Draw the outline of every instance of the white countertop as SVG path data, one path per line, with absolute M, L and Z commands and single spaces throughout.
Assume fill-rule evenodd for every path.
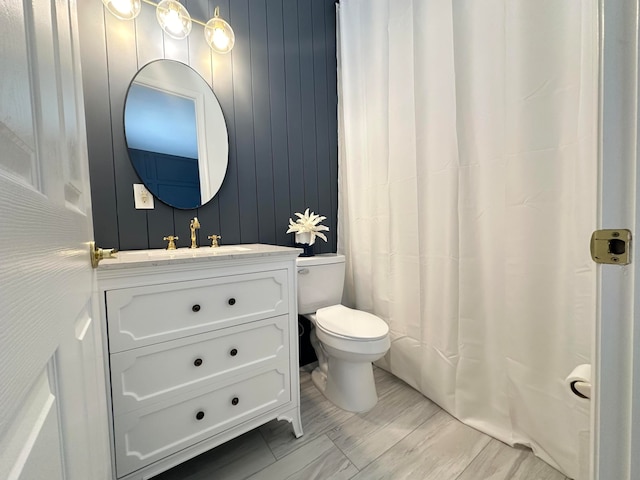
M 174 250 L 157 249 L 147 250 L 134 250 L 117 252 L 115 258 L 101 260 L 98 266 L 99 270 L 111 270 L 149 266 L 155 266 L 213 262 L 275 256 L 286 257 L 297 257 L 303 250 L 296 248 L 286 247 L 263 244 L 244 244 L 240 245 L 224 245 L 214 248 L 207 246 L 195 249 L 181 248 Z

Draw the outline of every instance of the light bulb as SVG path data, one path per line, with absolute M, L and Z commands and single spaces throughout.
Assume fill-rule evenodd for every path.
M 173 33 L 178 34 L 182 31 L 182 23 L 179 14 L 174 10 L 170 10 L 165 16 L 165 24 L 166 28 L 172 31 Z
M 205 26 L 204 32 L 206 41 L 213 50 L 219 53 L 224 54 L 231 51 L 235 42 L 235 35 L 230 25 L 224 20 L 219 17 L 219 9 L 217 6 L 215 10 L 214 18 L 210 19 Z
M 130 0 L 112 0 L 111 3 L 114 9 L 118 11 L 118 13 L 122 14 L 126 16 L 130 15 L 133 9 L 133 6 Z
M 130 20 L 136 18 L 140 12 L 141 8 L 141 4 L 140 0 L 102 0 L 108 11 L 116 17 L 123 20 Z
M 158 21 L 162 29 L 170 36 L 177 39 L 181 39 L 185 38 L 189 35 L 192 25 L 191 18 L 185 7 L 180 4 L 177 0 L 163 0 L 157 5 L 156 16 Z
M 230 39 L 229 38 L 224 30 L 219 28 L 215 28 L 213 35 L 212 40 L 215 46 L 220 50 L 226 50 L 229 44 Z

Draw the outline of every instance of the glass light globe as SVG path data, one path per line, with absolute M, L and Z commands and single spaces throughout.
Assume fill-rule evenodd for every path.
M 218 9 L 216 7 L 215 17 L 208 21 L 204 28 L 205 38 L 209 46 L 215 51 L 222 54 L 230 52 L 234 46 L 235 40 L 235 36 L 232 28 L 226 21 L 218 17 Z
M 176 0 L 163 0 L 158 5 L 156 11 L 156 15 L 158 22 L 163 30 L 171 37 L 177 39 L 183 39 L 187 37 L 191 31 L 192 25 L 191 17 L 185 7 Z
M 141 0 L 101 0 L 109 12 L 121 20 L 131 20 L 137 17 L 141 9 Z

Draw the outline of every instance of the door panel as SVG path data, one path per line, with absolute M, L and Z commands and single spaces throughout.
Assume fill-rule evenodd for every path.
M 23 1 L 17 0 L 0 0 L 0 259 L 1 302 L 0 306 L 0 469 L 11 464 L 11 477 L 0 472 L 0 478 L 110 479 L 110 468 L 100 332 L 94 321 L 96 278 L 89 261 L 88 245 L 92 238 L 89 183 L 77 37 L 76 5 L 74 0 Z M 28 415 L 22 415 L 29 404 L 39 406 Z
M 0 56 L 3 65 L 2 80 L 0 84 L 0 151 L 4 152 L 0 157 L 0 167 L 4 174 L 33 187 L 39 184 L 36 165 L 34 122 L 29 88 L 23 88 L 30 83 L 29 66 L 29 57 L 27 53 L 27 45 L 22 39 L 26 38 L 24 13 L 17 2 L 13 2 L 6 13 L 0 15 Z
M 51 361 L 37 379 L 32 390 L 28 394 L 22 406 L 8 432 L 0 446 L 0 478 L 21 480 L 42 478 L 53 479 L 63 479 L 63 470 L 57 408 L 54 368 Z
M 60 421 L 63 433 L 63 448 L 67 478 L 80 479 L 104 478 L 101 472 L 100 453 L 93 453 L 93 448 L 88 450 L 86 455 L 77 455 L 77 446 L 85 444 L 98 447 L 105 444 L 106 432 L 104 438 L 100 438 L 100 432 L 104 432 L 106 418 L 95 414 L 102 411 L 101 404 L 106 395 L 103 384 L 98 384 L 95 378 L 102 379 L 101 372 L 96 372 L 96 351 L 94 340 L 100 330 L 92 315 L 92 302 L 88 302 L 74 321 L 67 324 L 68 331 L 63 335 L 55 356 L 58 390 L 61 400 L 59 405 Z M 108 453 L 105 448 L 104 453 Z

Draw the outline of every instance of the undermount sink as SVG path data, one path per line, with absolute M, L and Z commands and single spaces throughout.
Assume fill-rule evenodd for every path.
M 205 256 L 219 254 L 226 254 L 236 252 L 240 252 L 249 251 L 249 248 L 232 245 L 224 245 L 226 246 L 213 247 L 202 247 L 194 249 L 187 248 L 183 248 L 172 250 L 161 249 L 155 250 L 149 250 L 146 252 L 149 257 L 171 257 L 184 256 L 188 257 L 193 256 Z
M 204 257 L 209 256 L 225 255 L 242 252 L 248 252 L 252 248 L 234 245 L 225 245 L 217 247 L 201 247 L 196 249 L 182 248 L 172 250 L 160 249 L 130 251 L 118 252 L 117 256 L 122 260 L 134 261 L 147 260 L 151 260 Z
M 154 250 L 149 250 L 145 252 L 150 258 L 157 257 L 185 257 L 206 256 L 220 254 L 227 254 L 235 252 L 240 252 L 249 251 L 249 248 L 232 245 L 224 245 L 226 246 L 213 247 L 202 247 L 194 249 L 186 248 L 181 248 L 173 250 L 160 249 Z

